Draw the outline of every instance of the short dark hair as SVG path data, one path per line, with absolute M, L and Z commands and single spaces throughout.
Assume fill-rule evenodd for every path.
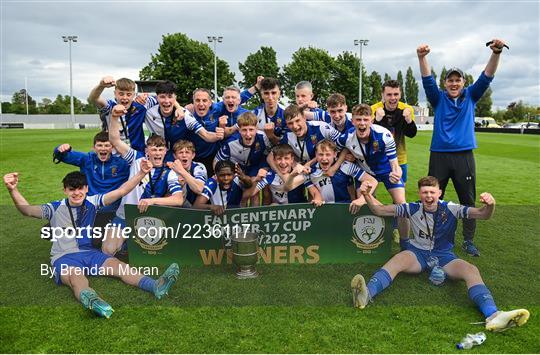
M 295 154 L 293 148 L 288 144 L 286 144 L 282 143 L 277 145 L 272 148 L 272 152 L 275 158 L 288 155 L 291 154 L 294 158 Z
M 262 81 L 261 79 L 260 87 L 260 91 L 270 90 L 276 87 L 279 89 L 280 89 L 280 85 L 278 80 L 274 78 L 269 77 L 265 77 Z
M 69 173 L 64 177 L 62 181 L 64 188 L 71 188 L 75 189 L 77 188 L 81 188 L 88 185 L 86 176 L 85 174 L 80 172 L 81 171 L 74 171 Z
M 215 172 L 217 176 L 218 172 L 225 168 L 230 168 L 233 173 L 235 172 L 235 165 L 232 161 L 228 160 L 220 160 L 222 161 L 218 161 L 215 166 Z
M 166 80 L 161 82 L 157 83 L 155 90 L 157 95 L 162 94 L 175 94 L 177 89 L 176 84 L 169 80 Z
M 387 87 L 393 88 L 397 88 L 401 89 L 401 87 L 399 81 L 391 79 L 386 81 L 385 81 L 382 86 L 382 90 L 384 93 L 384 89 Z
M 108 132 L 104 131 L 101 131 L 94 136 L 93 142 L 94 146 L 97 142 L 110 142 Z
M 418 189 L 425 186 L 437 187 L 439 186 L 439 182 L 437 178 L 432 176 L 425 176 L 427 177 L 422 177 L 422 178 L 418 180 Z
M 283 114 L 285 121 L 291 120 L 292 119 L 300 115 L 301 116 L 303 117 L 303 112 L 300 108 L 300 107 L 294 104 L 293 104 L 289 106 L 284 110 Z

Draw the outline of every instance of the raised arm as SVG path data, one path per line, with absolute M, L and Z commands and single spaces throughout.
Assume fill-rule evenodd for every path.
M 429 54 L 430 50 L 429 46 L 424 44 L 420 45 L 417 49 L 417 56 L 418 56 L 421 75 L 423 77 L 430 76 L 431 72 L 427 59 L 427 54 Z
M 304 183 L 304 178 L 303 173 L 309 173 L 311 169 L 301 164 L 296 164 L 293 169 L 291 173 L 285 179 L 281 178 L 285 181 L 284 190 L 286 192 L 294 190 L 297 187 Z
M 196 178 L 189 173 L 183 166 L 179 159 L 177 159 L 173 162 L 167 162 L 167 166 L 184 179 L 190 188 L 195 194 L 199 195 L 202 193 L 204 186 L 204 182 L 201 180 Z
M 147 173 L 151 171 L 152 165 L 149 160 L 142 160 L 140 164 L 140 169 L 138 173 L 134 176 L 124 183 L 117 189 L 104 194 L 103 199 L 103 204 L 106 206 L 111 204 L 126 195 L 130 192 L 137 186 Z
M 93 88 L 89 95 L 88 99 L 87 99 L 89 103 L 95 103 L 100 109 L 108 104 L 105 99 L 101 98 L 102 93 L 105 88 L 114 87 L 115 85 L 115 81 L 112 76 L 107 76 L 102 78 L 100 82 L 97 86 Z
M 117 105 L 113 107 L 109 130 L 109 139 L 112 144 L 119 154 L 124 155 L 129 151 L 130 147 L 121 139 L 120 134 L 120 130 L 119 117 L 126 113 L 127 111 L 123 105 Z
M 3 178 L 4 183 L 17 209 L 22 215 L 37 218 L 42 218 L 42 213 L 41 206 L 35 205 L 30 205 L 21 193 L 19 192 L 17 187 L 18 183 L 18 173 L 16 172 L 6 174 Z
M 378 216 L 394 216 L 396 207 L 395 205 L 384 205 L 372 196 L 371 192 L 373 188 L 370 182 L 366 182 L 366 183 L 362 185 L 360 190 L 365 199 L 368 206 L 373 213 Z
M 504 41 L 500 39 L 493 39 L 489 47 L 493 51 L 484 70 L 485 75 L 489 77 L 493 77 L 497 69 L 499 62 L 500 58 L 500 54 L 501 54 L 505 45 Z
M 484 204 L 481 208 L 470 207 L 468 211 L 468 218 L 475 219 L 481 219 L 485 220 L 489 219 L 493 215 L 495 208 L 496 203 L 494 198 L 489 192 L 485 192 L 480 195 L 480 202 Z
M 252 179 L 244 173 L 239 164 L 235 164 L 235 171 L 240 180 L 241 181 L 244 188 L 244 189 L 248 189 L 252 187 L 253 183 Z

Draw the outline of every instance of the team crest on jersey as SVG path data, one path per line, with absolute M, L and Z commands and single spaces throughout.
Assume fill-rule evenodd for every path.
M 112 166 L 111 169 L 111 174 L 114 178 L 117 174 L 117 168 L 116 166 Z
M 377 152 L 379 149 L 379 145 L 378 141 L 374 141 L 372 146 L 373 148 L 373 152 Z
M 277 126 L 281 126 L 282 124 L 282 119 L 281 118 L 277 118 L 276 121 Z
M 254 151 L 256 152 L 260 150 L 260 143 L 258 142 L 256 142 L 254 147 Z
M 311 141 L 313 145 L 316 145 L 317 143 L 317 136 L 318 135 L 314 134 L 310 136 Z
M 153 217 L 139 217 L 134 220 L 136 238 L 135 241 L 142 249 L 147 250 L 149 254 L 155 254 L 159 250 L 160 250 L 167 244 L 166 235 L 166 226 L 163 220 Z
M 212 114 L 209 118 L 210 124 L 213 124 L 215 120 L 213 115 Z
M 353 231 L 353 237 L 351 240 L 359 249 L 366 250 L 371 250 L 380 246 L 384 241 L 385 223 L 383 218 L 371 215 L 357 216 L 353 221 L 352 227 Z
M 445 224 L 446 223 L 448 219 L 448 214 L 447 216 L 446 210 L 445 212 L 444 210 L 439 213 L 440 219 L 442 224 Z

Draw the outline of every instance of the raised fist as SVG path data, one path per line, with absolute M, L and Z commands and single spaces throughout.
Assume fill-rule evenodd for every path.
M 14 190 L 17 186 L 18 182 L 18 173 L 16 172 L 12 173 L 9 173 L 3 176 L 4 183 L 9 191 L 10 191 Z
M 117 105 L 115 105 L 112 110 L 112 117 L 115 118 L 121 117 L 123 115 L 128 112 L 127 111 L 126 109 L 123 105 L 119 104 Z
M 115 81 L 113 77 L 111 76 L 107 76 L 102 78 L 99 85 L 106 88 L 110 87 L 114 87 L 115 85 Z
M 423 58 L 424 57 L 428 54 L 429 54 L 430 50 L 429 46 L 424 44 L 425 45 L 420 45 L 417 49 L 417 55 L 419 58 Z

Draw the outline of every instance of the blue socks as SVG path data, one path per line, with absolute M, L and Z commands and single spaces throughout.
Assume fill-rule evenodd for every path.
M 147 276 L 143 276 L 139 282 L 138 285 L 138 287 L 142 289 L 151 293 L 153 293 L 157 281 Z
M 484 315 L 486 319 L 487 318 L 497 311 L 497 308 L 490 292 L 484 284 L 478 284 L 471 287 L 468 291 L 469 298 L 473 301 Z
M 375 272 L 375 273 L 368 282 L 367 286 L 369 293 L 370 299 L 374 298 L 377 294 L 381 292 L 391 284 L 392 280 L 389 274 L 385 269 L 381 268 Z

